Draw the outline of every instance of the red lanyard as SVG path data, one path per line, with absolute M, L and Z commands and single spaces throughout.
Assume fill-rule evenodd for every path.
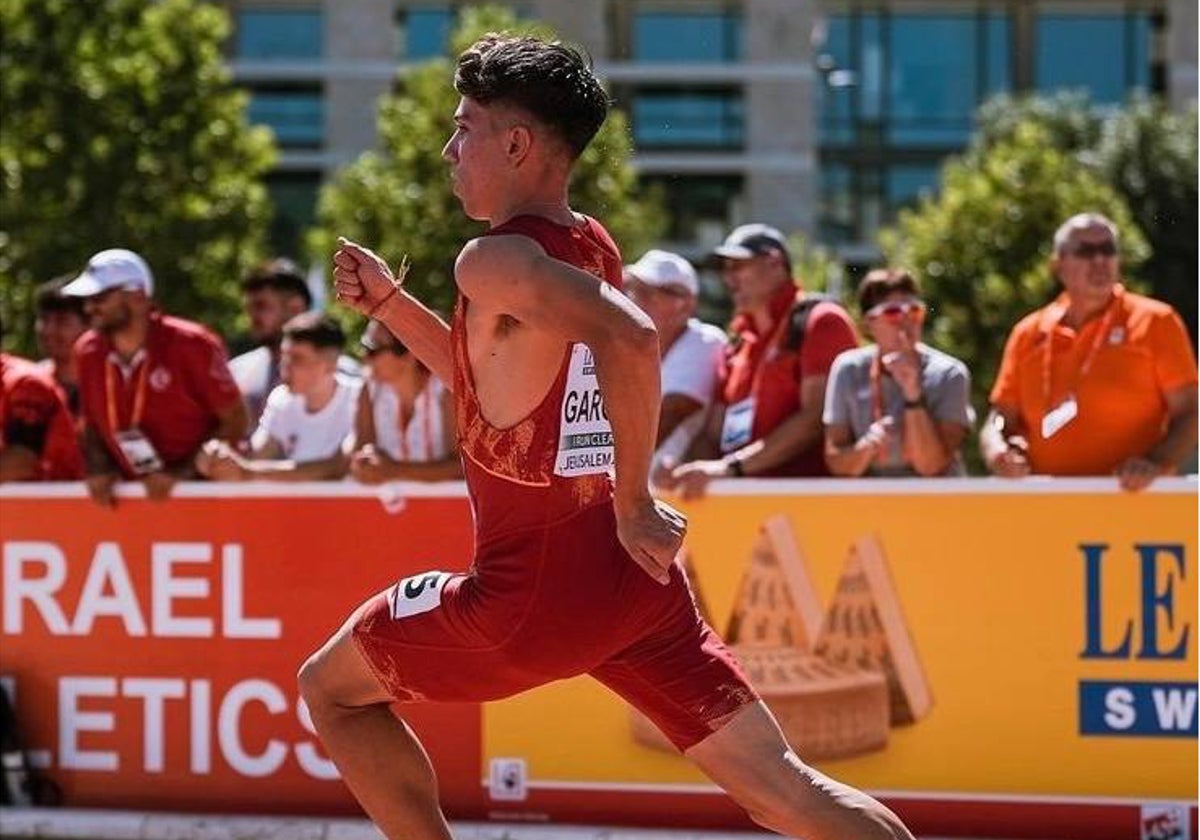
M 875 423 L 883 418 L 882 375 L 879 347 L 876 352 L 872 359 L 870 370 L 870 385 L 872 401 L 872 418 Z
M 1093 364 L 1102 344 L 1109 335 L 1120 304 L 1120 292 L 1115 293 L 1096 332 L 1095 337 L 1071 387 L 1067 390 L 1066 397 L 1071 396 L 1078 388 Z M 1047 411 L 1054 406 L 1051 402 L 1054 336 L 1054 329 L 1052 325 L 1047 337 L 1043 368 L 1043 394 Z
M 124 429 L 139 428 L 144 411 L 147 379 L 150 364 L 148 358 L 143 358 L 137 369 L 133 406 L 128 425 Z M 119 415 L 115 365 L 112 361 L 107 360 L 105 366 L 106 406 L 109 426 L 113 434 L 123 430 L 119 421 Z

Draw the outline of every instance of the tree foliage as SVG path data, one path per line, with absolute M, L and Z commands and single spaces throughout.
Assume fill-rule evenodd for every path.
M 448 168 L 440 153 L 453 128 L 451 118 L 459 98 L 452 86 L 453 66 L 448 59 L 431 60 L 398 80 L 397 91 L 382 98 L 378 115 L 379 148 L 362 154 L 321 191 L 317 225 L 306 238 L 310 253 L 317 261 L 327 261 L 341 235 L 372 248 L 394 266 L 406 255 L 412 265 L 407 283 L 416 296 L 437 309 L 448 310 L 454 301 L 453 261 L 465 241 L 482 232 L 483 226 L 466 218 L 451 190 Z M 572 207 L 601 219 L 625 252 L 636 254 L 651 244 L 665 228 L 665 218 L 657 197 L 639 193 L 635 174 L 629 162 L 633 146 L 624 115 L 614 110 L 575 166 L 571 189 Z M 455 55 L 487 31 L 529 32 L 552 37 L 544 26 L 519 23 L 510 10 L 499 6 L 465 7 L 451 44 Z
M 919 276 L 931 308 L 926 334 L 931 344 L 965 361 L 971 370 L 977 410 L 986 407 L 986 395 L 993 382 L 1007 334 L 1021 317 L 1052 299 L 1058 287 L 1048 268 L 1054 231 L 1067 217 L 1087 209 L 1108 215 L 1122 231 L 1122 261 L 1134 287 L 1139 288 L 1137 269 L 1148 255 L 1148 247 L 1123 198 L 1076 156 L 1056 148 L 1050 131 L 1032 120 L 1017 125 L 983 154 L 972 153 L 944 167 L 940 195 L 924 198 L 915 209 L 902 212 L 896 227 L 880 237 L 889 264 L 908 267 Z
M 32 353 L 32 289 L 50 277 L 80 269 L 91 254 L 107 247 L 130 247 L 145 256 L 157 279 L 156 298 L 168 309 L 219 327 L 238 312 L 238 279 L 261 252 L 270 209 L 261 177 L 274 161 L 270 131 L 246 125 L 246 94 L 234 89 L 220 49 L 230 30 L 226 13 L 213 4 L 191 0 L 6 0 L 0 6 L 0 304 L 9 345 Z

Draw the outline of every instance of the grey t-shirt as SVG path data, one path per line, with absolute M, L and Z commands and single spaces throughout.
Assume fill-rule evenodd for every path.
M 823 417 L 825 426 L 848 425 L 855 439 L 864 435 L 874 421 L 870 370 L 878 349 L 876 344 L 845 351 L 835 359 L 829 374 Z M 969 428 L 974 424 L 974 412 L 970 404 L 970 373 L 962 361 L 923 344 L 917 347 L 921 365 L 922 389 L 928 410 L 935 422 L 954 422 Z M 901 438 L 904 419 L 904 397 L 898 385 L 886 374 L 881 377 L 882 412 L 892 418 L 895 434 L 884 465 L 872 463 L 868 470 L 868 476 L 915 476 L 917 472 L 903 460 Z M 944 471 L 944 476 L 960 476 L 966 474 L 960 451 Z

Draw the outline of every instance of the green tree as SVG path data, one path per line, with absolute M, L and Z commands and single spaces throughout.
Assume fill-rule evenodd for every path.
M 379 148 L 362 154 L 321 191 L 317 225 L 306 238 L 311 257 L 326 262 L 336 246 L 336 236 L 345 236 L 369 246 L 394 266 L 406 255 L 412 265 L 407 283 L 416 295 L 433 307 L 448 310 L 454 301 L 453 260 L 465 241 L 482 232 L 483 226 L 466 218 L 453 194 L 441 150 L 453 129 L 451 117 L 459 99 L 452 86 L 453 64 L 444 58 L 426 63 L 399 80 L 397 92 L 383 97 L 378 116 Z M 658 196 L 639 193 L 635 174 L 629 163 L 632 146 L 625 116 L 615 109 L 576 165 L 571 186 L 572 206 L 601 219 L 625 253 L 639 254 L 665 230 L 665 219 Z M 519 22 L 505 6 L 465 7 L 451 43 L 455 55 L 487 31 L 525 32 L 553 36 L 544 26 Z
M 1174 306 L 1184 318 L 1195 343 L 1197 332 L 1196 276 L 1200 265 L 1196 232 L 1198 222 L 1197 161 L 1197 115 L 1194 107 L 1184 114 L 1172 112 L 1161 100 L 1135 99 L 1119 110 L 1093 104 L 1084 92 L 1067 92 L 1051 96 L 996 97 L 980 108 L 977 131 L 966 157 L 976 163 L 999 143 L 1009 142 L 1020 127 L 1034 124 L 1045 130 L 1054 149 L 1073 155 L 1121 195 L 1148 242 L 1151 254 L 1141 270 L 1149 285 L 1150 293 Z
M 1017 126 L 1008 137 L 992 146 L 986 155 L 971 154 L 944 167 L 941 194 L 923 199 L 916 208 L 902 212 L 895 228 L 884 232 L 880 240 L 889 264 L 911 268 L 919 277 L 931 307 L 926 336 L 933 345 L 965 361 L 971 370 L 976 409 L 984 411 L 1007 334 L 1021 317 L 1052 299 L 1058 287 L 1048 268 L 1054 231 L 1066 218 L 1086 208 L 1108 215 L 1122 231 L 1123 263 L 1135 289 L 1140 287 L 1137 270 L 1148 254 L 1146 242 L 1123 199 L 1089 167 L 1054 146 L 1049 131 L 1032 121 Z
M 212 4 L 190 0 L 5 0 L 0 6 L 0 298 L 7 344 L 24 353 L 32 352 L 32 289 L 50 277 L 80 269 L 90 254 L 108 247 L 130 247 L 145 256 L 157 279 L 156 297 L 167 309 L 222 329 L 238 311 L 238 279 L 260 255 L 271 208 L 261 178 L 275 160 L 270 131 L 246 126 L 246 95 L 233 87 L 220 50 L 230 30 L 226 13 Z
M 1173 113 L 1161 102 L 1139 99 L 1105 121 L 1100 139 L 1088 157 L 1100 174 L 1125 200 L 1135 221 L 1144 233 L 1151 253 L 1140 271 L 1155 296 L 1171 304 L 1185 320 L 1195 346 L 1197 334 L 1197 276 L 1200 265 L 1200 242 L 1196 234 L 1200 219 L 1198 215 L 1198 153 L 1197 114 L 1194 106 L 1185 114 Z

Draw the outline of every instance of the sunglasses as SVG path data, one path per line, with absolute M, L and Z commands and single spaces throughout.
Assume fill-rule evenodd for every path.
M 372 358 L 383 353 L 390 353 L 397 356 L 404 356 L 407 352 L 407 348 L 393 344 L 384 346 L 370 346 L 363 345 L 363 355 L 367 358 Z
M 1110 240 L 1105 242 L 1091 243 L 1081 243 L 1074 246 L 1069 250 L 1069 254 L 1080 259 L 1090 259 L 1097 256 L 1108 258 L 1115 256 L 1118 250 L 1115 242 Z
M 898 321 L 909 317 L 913 317 L 926 311 L 926 307 L 924 303 L 918 300 L 909 300 L 905 301 L 885 301 L 870 308 L 865 314 L 867 319 L 883 318 L 890 321 Z

